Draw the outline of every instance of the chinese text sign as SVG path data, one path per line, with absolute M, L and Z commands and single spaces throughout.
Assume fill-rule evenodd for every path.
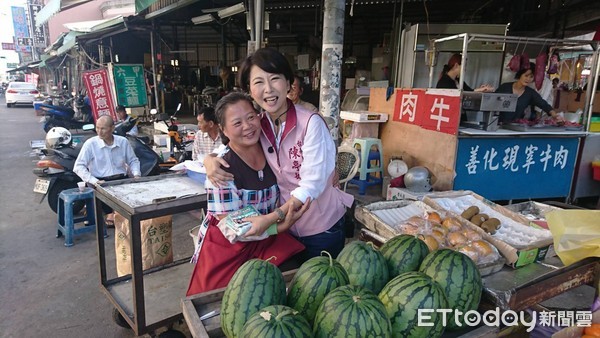
M 113 65 L 113 73 L 117 96 L 117 103 L 126 107 L 134 107 L 145 106 L 147 102 L 146 84 L 145 83 L 144 69 L 142 65 Z
M 579 138 L 460 138 L 456 164 L 456 177 L 454 183 L 454 190 L 471 190 L 491 200 L 504 200 L 519 199 L 565 197 L 569 194 L 579 143 Z
M 460 91 L 428 89 L 398 89 L 396 92 L 396 98 L 393 119 L 395 121 L 416 125 L 426 129 L 445 133 L 455 135 L 457 134 L 460 115 Z
M 100 116 L 109 115 L 116 121 L 117 119 L 108 79 L 108 71 L 105 69 L 98 69 L 91 71 L 83 72 L 83 77 L 90 101 L 94 119 L 95 122 Z

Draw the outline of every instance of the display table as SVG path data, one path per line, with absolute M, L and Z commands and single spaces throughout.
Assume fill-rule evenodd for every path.
M 484 287 L 480 309 L 488 309 L 497 307 L 503 311 L 507 310 L 520 311 L 579 286 L 586 284 L 592 284 L 596 276 L 600 276 L 600 258 L 588 258 L 565 267 L 558 257 L 549 257 L 542 262 L 534 263 L 516 269 L 506 266 L 499 271 L 482 278 Z M 363 228 L 358 238 L 379 245 L 383 244 L 376 234 Z
M 98 252 L 99 257 L 101 288 L 118 311 L 137 335 L 142 335 L 180 319 L 182 315 L 180 299 L 185 296 L 193 265 L 184 263 L 190 262 L 188 257 L 167 265 L 143 271 L 142 262 L 140 221 L 147 219 L 194 210 L 206 207 L 206 195 L 203 185 L 181 174 L 175 174 L 107 182 L 98 187 L 95 193 L 96 205 L 103 202 L 125 217 L 131 226 L 132 274 L 109 280 L 107 274 L 105 240 L 101 232 L 104 227 L 104 219 L 101 208 L 96 208 Z

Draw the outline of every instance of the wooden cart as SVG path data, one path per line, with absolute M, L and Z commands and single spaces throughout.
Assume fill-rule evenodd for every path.
M 183 311 L 183 315 L 190 331 L 193 337 L 200 338 L 225 337 L 221 329 L 220 322 L 220 307 L 225 288 L 221 288 L 182 299 L 181 304 Z M 297 271 L 297 269 L 283 272 L 283 276 L 287 286 Z
M 167 265 L 143 271 L 142 264 L 140 221 L 147 219 L 194 210 L 206 207 L 206 193 L 202 185 L 184 175 L 176 174 L 108 182 L 97 188 L 95 195 L 96 201 L 96 217 L 98 221 L 97 234 L 101 287 L 118 312 L 137 335 L 142 335 L 179 320 L 182 316 L 180 300 L 185 295 L 193 266 L 185 263 L 189 262 L 189 258 L 182 259 Z M 127 219 L 131 227 L 131 240 L 132 274 L 109 280 L 107 276 L 105 241 L 101 232 L 104 225 L 102 210 L 99 206 L 102 201 Z

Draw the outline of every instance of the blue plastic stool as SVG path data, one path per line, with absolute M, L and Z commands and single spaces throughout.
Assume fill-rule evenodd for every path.
M 358 179 L 356 178 L 351 179 L 348 183 L 356 185 L 359 187 L 359 195 L 365 195 L 367 186 L 370 186 L 382 184 L 383 180 L 383 169 L 382 165 L 383 161 L 383 152 L 381 140 L 376 138 L 356 138 L 353 142 L 353 147 L 360 146 L 360 165 L 358 171 Z M 380 177 L 375 177 L 370 173 L 378 173 Z M 376 161 L 376 164 L 372 165 L 372 161 Z M 376 150 L 371 149 L 375 146 Z
M 68 247 L 73 246 L 73 236 L 85 233 L 94 232 L 96 228 L 94 201 L 94 191 L 90 188 L 85 188 L 83 192 L 80 192 L 78 188 L 63 190 L 59 195 L 57 210 L 58 220 L 57 229 L 58 227 L 57 237 L 60 237 L 61 233 L 65 235 L 65 241 L 64 245 Z M 84 200 L 87 211 L 86 216 L 76 217 L 73 212 L 73 203 L 79 200 Z M 74 225 L 86 221 L 89 223 L 82 227 L 76 229 Z M 108 237 L 106 229 L 104 227 L 104 238 Z

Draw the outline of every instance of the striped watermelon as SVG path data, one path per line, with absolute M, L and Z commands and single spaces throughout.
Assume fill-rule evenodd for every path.
M 243 327 L 240 337 L 245 338 L 275 337 L 298 338 L 307 338 L 312 337 L 312 328 L 306 319 L 297 311 L 287 306 L 281 305 L 268 306 L 260 310 L 249 318 L 249 319 Z
M 250 317 L 261 309 L 270 305 L 281 305 L 285 304 L 286 294 L 286 286 L 281 271 L 274 265 L 267 261 L 256 259 L 252 259 L 243 264 L 236 272 L 227 286 L 223 295 L 221 306 L 221 327 L 225 335 L 230 338 L 239 337 L 243 326 Z
M 314 336 L 317 338 L 338 338 L 361 337 L 391 337 L 391 325 L 385 307 L 374 293 L 364 287 L 352 285 L 345 285 L 337 288 L 329 293 L 318 308 L 313 329 Z
M 418 309 L 444 309 L 448 308 L 447 299 L 440 285 L 434 281 L 428 276 L 420 272 L 413 271 L 403 273 L 394 278 L 384 287 L 379 296 L 387 311 L 388 316 L 391 321 L 393 337 L 404 338 L 429 337 L 433 338 L 441 336 L 444 330 L 442 319 L 442 315 L 435 312 L 430 312 L 424 314 L 427 316 L 432 316 L 428 319 L 421 317 L 428 323 L 432 323 L 432 326 L 419 325 L 418 318 Z
M 389 274 L 386 261 L 384 257 L 380 251 L 374 248 L 373 243 L 369 242 L 367 243 L 360 241 L 354 241 L 345 246 L 338 256 L 337 260 L 347 272 L 351 284 L 365 287 L 377 294 L 385 285 L 389 279 Z
M 479 304 L 483 287 L 480 273 L 475 264 L 469 257 L 459 252 L 448 249 L 443 249 L 432 252 L 425 258 L 418 270 L 428 275 L 441 286 L 447 296 L 449 308 L 462 311 L 464 313 L 470 310 L 476 310 Z M 454 320 L 449 320 L 447 328 L 452 329 L 459 328 Z M 452 312 L 450 318 L 454 318 L 454 314 Z
M 349 283 L 349 278 L 343 267 L 336 261 L 331 256 L 328 252 L 322 251 L 330 257 L 315 257 L 308 260 L 299 268 L 290 284 L 287 299 L 287 305 L 297 310 L 312 324 L 318 307 L 324 298 L 329 292 L 338 287 Z
M 399 235 L 388 240 L 380 249 L 380 251 L 386 260 L 389 272 L 390 278 L 392 278 L 404 272 L 412 271 L 416 271 L 429 252 L 427 245 L 421 240 L 413 236 L 407 235 Z

